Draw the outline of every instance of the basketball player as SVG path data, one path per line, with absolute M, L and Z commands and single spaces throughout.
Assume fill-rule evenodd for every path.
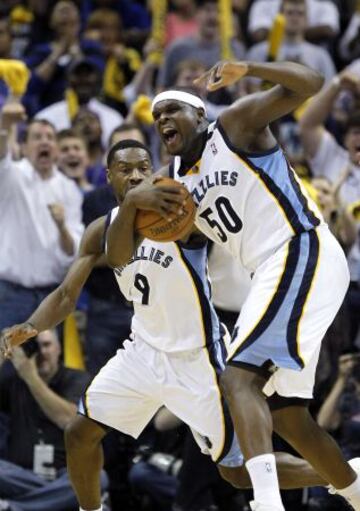
M 93 380 L 83 398 L 79 408 L 80 414 L 66 430 L 68 471 L 82 510 L 101 510 L 99 476 L 102 463 L 101 441 L 110 426 L 136 437 L 163 404 L 192 428 L 195 437 L 204 452 L 209 453 L 219 465 L 222 475 L 236 486 L 248 487 L 251 483 L 245 468 L 241 467 L 242 457 L 218 387 L 218 379 L 224 364 L 220 325 L 209 300 L 209 285 L 206 278 L 206 248 L 203 240 L 194 238 L 187 243 L 155 243 L 145 239 L 133 253 L 129 264 L 114 269 L 116 278 L 122 291 L 128 299 L 133 301 L 135 312 L 132 325 L 133 341 L 126 341 L 123 348 L 104 366 Z M 107 219 L 103 217 L 89 225 L 85 232 L 77 261 L 73 263 L 63 283 L 43 301 L 26 323 L 14 326 L 6 330 L 1 340 L 2 350 L 9 354 L 12 346 L 20 344 L 36 333 L 54 326 L 61 321 L 73 310 L 81 289 L 92 269 L 102 256 Z M 146 147 L 137 141 L 123 141 L 114 145 L 108 156 L 108 177 L 118 200 L 125 209 L 141 206 L 151 190 L 145 179 L 152 173 L 150 156 Z M 305 461 L 279 453 L 280 480 L 284 488 L 321 485 L 323 481 Z M 159 201 L 168 209 L 167 201 L 177 194 L 179 188 L 159 188 L 162 197 Z M 128 221 L 129 240 L 124 239 L 124 251 L 133 244 L 133 219 Z M 107 218 L 110 223 L 117 214 L 116 207 Z M 175 207 L 181 207 L 182 196 Z
M 173 163 L 161 172 L 184 182 L 197 204 L 196 225 L 205 235 L 231 252 L 253 276 L 250 290 L 236 325 L 229 349 L 226 369 L 221 378 L 222 391 L 227 400 L 254 489 L 252 508 L 258 511 L 280 511 L 284 509 L 281 499 L 271 438 L 273 426 L 268 402 L 272 405 L 276 419 L 281 424 L 280 433 L 356 510 L 360 511 L 360 478 L 350 465 L 344 461 L 341 452 L 329 435 L 317 425 L 308 412 L 307 403 L 311 398 L 321 341 L 342 303 L 349 281 L 348 268 L 341 248 L 328 229 L 315 205 L 308 199 L 269 128 L 269 123 L 292 111 L 319 90 L 324 80 L 308 67 L 293 63 L 224 62 L 217 65 L 198 79 L 211 91 L 230 85 L 246 75 L 277 84 L 273 88 L 238 100 L 221 114 L 216 123 L 209 125 L 203 102 L 195 95 L 175 90 L 162 92 L 154 98 L 152 106 L 154 120 L 161 139 L 169 153 L 175 156 Z M 121 232 L 121 212 L 108 231 L 108 255 L 115 262 L 114 241 Z M 154 210 L 166 216 L 166 212 L 152 201 Z M 268 395 L 274 395 L 272 401 L 265 401 L 263 391 Z

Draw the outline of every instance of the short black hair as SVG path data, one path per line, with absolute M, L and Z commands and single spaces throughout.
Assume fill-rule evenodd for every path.
M 140 148 L 144 150 L 148 153 L 151 162 L 152 160 L 152 156 L 150 151 L 148 147 L 140 142 L 136 140 L 130 139 L 126 139 L 116 143 L 116 144 L 111 147 L 107 155 L 107 167 L 109 168 L 113 161 L 115 153 L 120 150 L 134 147 L 135 148 Z

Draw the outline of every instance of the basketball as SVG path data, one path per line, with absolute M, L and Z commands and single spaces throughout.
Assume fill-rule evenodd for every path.
M 175 214 L 169 215 L 169 219 L 164 218 L 158 212 L 147 210 L 138 210 L 135 219 L 135 228 L 142 236 L 151 240 L 159 242 L 167 242 L 179 240 L 189 233 L 193 225 L 196 211 L 196 207 L 191 195 L 184 185 L 168 177 L 163 177 L 155 184 L 162 186 L 177 186 L 185 190 L 184 199 L 185 203 L 182 207 L 183 213 L 179 215 Z

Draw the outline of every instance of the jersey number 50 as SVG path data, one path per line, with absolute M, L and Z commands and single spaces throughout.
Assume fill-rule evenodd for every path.
M 228 198 L 220 195 L 214 202 L 218 218 L 219 219 L 213 218 L 214 212 L 210 207 L 204 210 L 199 216 L 205 219 L 210 227 L 215 230 L 216 234 L 221 241 L 225 243 L 228 239 L 227 231 L 231 233 L 238 233 L 242 229 L 243 223 L 237 214 Z

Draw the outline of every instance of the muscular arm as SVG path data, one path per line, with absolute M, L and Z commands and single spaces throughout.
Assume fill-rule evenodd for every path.
M 270 63 L 238 62 L 240 63 L 231 63 L 233 76 L 237 74 L 237 67 L 239 76 L 253 76 L 277 85 L 269 90 L 250 95 L 237 101 L 228 109 L 220 115 L 220 121 L 232 142 L 237 146 L 241 140 L 241 146 L 251 144 L 252 140 L 264 131 L 271 122 L 276 120 L 295 109 L 320 89 L 323 83 L 323 78 L 316 72 L 302 65 L 288 62 Z

